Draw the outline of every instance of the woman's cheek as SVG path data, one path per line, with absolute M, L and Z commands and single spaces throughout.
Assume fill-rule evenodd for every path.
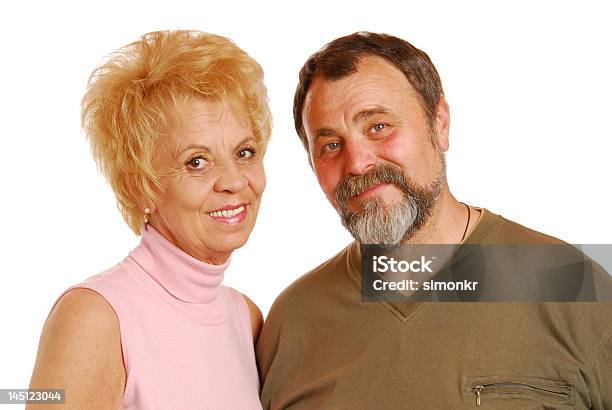
M 174 186 L 173 195 L 177 206 L 184 209 L 194 211 L 198 210 L 203 207 L 210 198 L 214 188 L 214 181 L 206 177 L 192 177 L 181 180 L 178 184 Z
M 266 178 L 263 163 L 259 163 L 259 164 L 246 170 L 246 176 L 253 191 L 257 196 L 261 195 L 265 189 L 266 185 Z

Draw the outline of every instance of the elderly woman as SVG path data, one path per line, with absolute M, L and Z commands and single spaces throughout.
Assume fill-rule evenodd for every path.
M 221 283 L 232 252 L 245 244 L 254 226 L 266 182 L 262 160 L 271 129 L 271 120 L 261 66 L 227 38 L 194 31 L 151 32 L 115 53 L 92 73 L 82 105 L 82 121 L 96 160 L 115 192 L 119 208 L 128 226 L 142 238 L 140 244 L 115 266 L 67 289 L 56 301 L 44 325 L 30 388 L 65 388 L 65 402 L 72 408 L 115 408 L 152 409 L 226 408 L 247 409 L 260 408 L 258 379 L 253 346 L 262 322 L 261 312 L 247 297 Z

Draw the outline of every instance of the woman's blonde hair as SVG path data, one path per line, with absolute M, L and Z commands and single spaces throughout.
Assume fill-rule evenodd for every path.
M 144 215 L 143 204 L 159 201 L 164 193 L 163 172 L 155 168 L 156 149 L 162 146 L 172 115 L 186 99 L 196 96 L 215 103 L 239 104 L 250 120 L 254 135 L 262 152 L 264 152 L 271 132 L 271 118 L 266 89 L 263 83 L 263 72 L 259 64 L 227 38 L 198 31 L 151 31 L 136 41 L 111 54 L 104 63 L 95 69 L 91 75 L 82 102 L 81 121 L 94 157 L 100 170 L 108 180 L 117 198 L 117 205 L 130 229 L 139 235 Z

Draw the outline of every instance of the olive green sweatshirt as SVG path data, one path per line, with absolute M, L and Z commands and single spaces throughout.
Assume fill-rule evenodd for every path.
M 545 303 L 457 302 L 362 302 L 360 288 L 360 253 L 358 243 L 353 243 L 334 257 L 297 280 L 280 295 L 271 308 L 256 347 L 262 389 L 261 398 L 264 409 L 467 409 L 479 407 L 489 409 L 554 409 L 577 408 L 612 409 L 612 304 L 601 302 Z M 556 243 L 556 239 L 529 229 L 482 209 L 479 222 L 465 242 L 471 243 Z

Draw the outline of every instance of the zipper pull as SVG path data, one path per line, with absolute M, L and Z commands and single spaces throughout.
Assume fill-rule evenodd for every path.
M 476 395 L 476 404 L 479 408 L 481 404 L 481 391 L 483 390 L 484 386 L 480 385 L 473 387 L 473 389 L 472 389 Z

